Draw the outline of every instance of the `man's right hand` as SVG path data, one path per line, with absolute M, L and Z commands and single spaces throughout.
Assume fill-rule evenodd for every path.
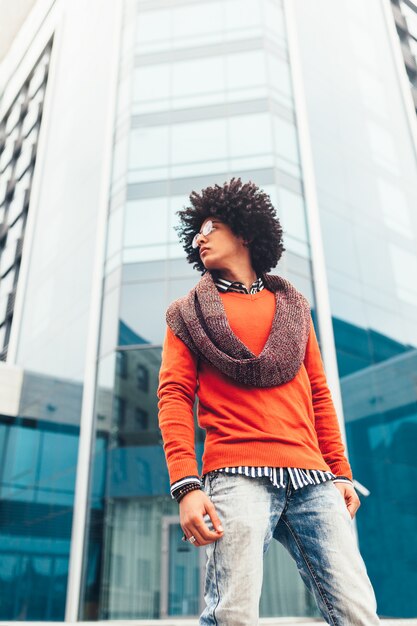
M 188 493 L 181 499 L 179 504 L 180 514 L 180 524 L 188 541 L 191 536 L 194 536 L 196 540 L 193 545 L 198 547 L 212 543 L 223 536 L 223 529 L 219 518 L 212 502 L 203 490 L 197 489 Z M 214 531 L 210 530 L 202 517 L 208 515 L 214 527 Z

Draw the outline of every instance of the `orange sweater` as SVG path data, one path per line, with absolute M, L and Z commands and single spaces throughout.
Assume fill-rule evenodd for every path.
M 199 474 L 195 452 L 195 436 L 193 408 L 196 393 L 198 400 L 198 425 L 206 430 L 202 474 L 217 468 L 243 465 L 280 467 L 285 466 L 329 471 L 352 478 L 352 471 L 345 454 L 337 417 L 326 378 L 312 319 L 304 361 L 295 377 L 285 384 L 267 388 L 249 387 L 238 383 L 195 355 L 167 326 L 163 347 L 158 390 L 159 421 L 171 484 L 184 477 Z M 269 335 L 275 310 L 275 296 L 268 288 L 253 294 L 230 292 L 220 293 L 229 323 L 233 331 L 254 354 L 259 355 Z

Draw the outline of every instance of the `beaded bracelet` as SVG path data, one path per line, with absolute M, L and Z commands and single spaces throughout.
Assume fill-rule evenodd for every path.
M 192 491 L 197 489 L 201 489 L 201 485 L 197 483 L 192 483 L 183 487 L 178 493 L 179 494 L 175 494 L 175 499 L 177 500 L 178 504 L 184 496 L 188 493 Z

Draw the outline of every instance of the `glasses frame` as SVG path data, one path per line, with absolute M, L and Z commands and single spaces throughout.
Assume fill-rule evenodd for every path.
M 215 228 L 215 227 L 212 220 L 208 220 L 205 224 L 202 230 L 195 234 L 195 235 L 192 241 L 192 246 L 194 249 L 198 247 L 198 238 L 201 233 L 204 236 L 208 236 Z

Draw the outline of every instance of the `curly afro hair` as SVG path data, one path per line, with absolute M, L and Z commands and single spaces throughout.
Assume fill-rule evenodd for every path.
M 200 195 L 194 191 L 190 195 L 191 206 L 185 208 L 176 212 L 180 219 L 180 224 L 174 227 L 178 234 L 187 256 L 187 261 L 203 274 L 207 271 L 200 257 L 198 248 L 194 249 L 191 244 L 194 236 L 200 229 L 203 222 L 210 217 L 215 217 L 229 226 L 234 234 L 245 239 L 250 250 L 252 266 L 258 276 L 269 271 L 276 266 L 285 248 L 283 244 L 283 232 L 275 210 L 268 195 L 251 181 L 242 184 L 241 178 L 233 177 L 229 183 L 225 182 L 222 187 L 217 184 L 202 190 Z

